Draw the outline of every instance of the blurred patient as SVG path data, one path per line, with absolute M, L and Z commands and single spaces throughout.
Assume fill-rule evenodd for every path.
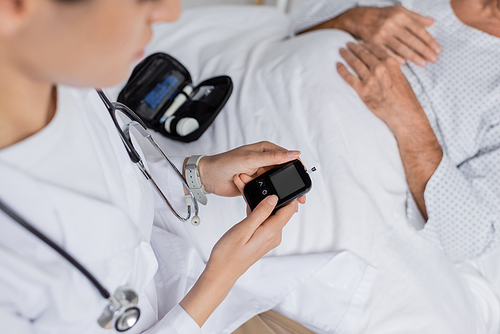
M 405 0 L 399 1 L 377 0 L 310 0 L 291 13 L 294 33 L 333 28 L 343 30 L 366 43 L 359 45 L 350 42 L 346 48 L 340 50 L 341 55 L 357 75 L 353 75 L 343 64 L 337 64 L 337 69 L 346 82 L 353 87 L 370 110 L 388 126 L 396 138 L 410 192 L 407 215 L 414 224 L 426 225 L 421 232 L 439 245 L 452 260 L 458 261 L 475 257 L 498 246 L 500 218 L 500 90 L 498 83 L 500 72 L 500 0 Z

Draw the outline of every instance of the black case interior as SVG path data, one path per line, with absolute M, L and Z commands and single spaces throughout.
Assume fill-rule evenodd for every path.
M 232 92 L 233 86 L 231 78 L 227 76 L 218 76 L 204 81 L 195 87 L 187 99 L 176 112 L 170 126 L 171 132 L 167 132 L 164 127 L 164 121 L 160 122 L 165 112 L 172 104 L 179 94 L 187 95 L 182 92 L 185 87 L 192 84 L 192 80 L 190 74 L 186 68 L 174 58 L 164 53 L 156 53 L 149 56 L 136 66 L 128 82 L 119 94 L 118 101 L 130 107 L 144 122 L 150 128 L 159 132 L 170 139 L 186 142 L 197 140 L 207 129 L 227 102 Z M 199 128 L 186 136 L 179 135 L 175 129 L 178 122 L 185 117 L 193 117 L 199 122 Z M 210 86 L 209 94 L 204 94 L 201 90 L 205 89 Z M 166 93 L 163 98 L 159 98 L 160 94 Z

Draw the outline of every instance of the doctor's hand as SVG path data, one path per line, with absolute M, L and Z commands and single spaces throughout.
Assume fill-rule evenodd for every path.
M 207 267 L 215 273 L 224 273 L 224 277 L 236 279 L 242 275 L 252 265 L 259 259 L 271 250 L 280 245 L 282 238 L 282 230 L 291 218 L 298 210 L 298 202 L 295 201 L 277 211 L 272 217 L 271 214 L 275 207 L 278 199 L 275 195 L 271 195 L 262 201 L 245 219 L 228 230 L 213 248 Z
M 400 5 L 388 7 L 359 7 L 351 9 L 347 11 L 335 18 L 311 29 L 331 28 L 344 30 L 362 41 L 379 46 L 383 50 L 402 65 L 406 63 L 406 60 L 410 60 L 420 66 L 425 66 L 427 62 L 436 62 L 441 51 L 441 47 L 426 29 L 435 22 L 432 18 L 422 16 L 414 12 L 408 10 Z
M 278 246 L 281 242 L 283 228 L 298 209 L 298 202 L 294 201 L 271 216 L 277 202 L 277 197 L 273 195 L 263 200 L 246 218 L 227 231 L 216 244 L 212 251 L 206 267 L 198 280 L 180 304 L 184 309 L 201 327 L 211 314 L 225 298 L 239 277 L 245 273 L 254 263 L 271 250 Z
M 207 156 L 201 159 L 198 165 L 198 169 L 201 181 L 207 192 L 226 197 L 238 196 L 242 193 L 235 184 L 234 179 L 238 175 L 243 174 L 249 177 L 254 178 L 271 168 L 275 165 L 284 163 L 299 158 L 300 151 L 289 151 L 272 143 L 263 141 L 255 144 L 246 145 L 221 154 L 211 156 Z

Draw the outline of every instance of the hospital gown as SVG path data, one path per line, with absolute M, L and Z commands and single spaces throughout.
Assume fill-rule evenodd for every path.
M 339 15 L 349 9 L 358 6 L 388 6 L 400 4 L 410 10 L 435 19 L 435 23 L 428 29 L 443 49 L 437 63 L 428 65 L 422 68 L 410 63 L 402 68 L 422 106 L 441 145 L 444 155 L 440 164 L 428 182 L 424 195 L 429 219 L 421 233 L 442 248 L 451 259 L 458 261 L 478 256 L 499 245 L 500 234 L 496 232 L 500 226 L 500 66 L 500 39 L 464 24 L 456 17 L 448 0 L 403 0 L 399 1 L 377 0 L 372 1 L 362 0 L 319 0 L 306 2 L 291 13 L 292 21 L 291 34 L 297 33 Z M 410 221 L 424 223 L 417 209 L 413 198 L 408 195 L 408 216 Z

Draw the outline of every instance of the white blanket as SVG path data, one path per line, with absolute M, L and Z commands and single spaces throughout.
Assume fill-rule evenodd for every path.
M 168 154 L 178 156 L 216 153 L 259 140 L 269 140 L 287 148 L 301 150 L 304 163 L 309 167 L 316 166 L 318 170 L 313 176 L 313 188 L 307 198 L 307 202 L 285 228 L 282 244 L 269 255 L 309 253 L 337 250 L 350 250 L 378 269 L 371 297 L 359 321 L 358 333 L 498 333 L 499 313 L 498 298 L 490 289 L 489 284 L 467 264 L 457 268 L 430 243 L 418 236 L 406 220 L 406 182 L 396 143 L 389 129 L 369 111 L 355 93 L 337 74 L 335 63 L 340 60 L 338 49 L 353 38 L 340 31 L 320 31 L 287 40 L 289 21 L 284 14 L 272 9 L 247 7 L 210 7 L 185 12 L 178 23 L 157 26 L 149 53 L 163 51 L 179 59 L 191 72 L 195 84 L 212 76 L 226 74 L 233 78 L 234 93 L 213 124 L 198 141 L 186 144 L 163 139 L 162 143 Z M 169 228 L 188 236 L 197 244 L 204 257 L 208 258 L 212 246 L 227 229 L 244 217 L 245 205 L 241 198 L 228 199 L 209 196 L 209 204 L 201 209 L 202 224 L 198 227 L 179 223 Z M 207 221 L 218 221 L 218 225 L 203 223 Z

